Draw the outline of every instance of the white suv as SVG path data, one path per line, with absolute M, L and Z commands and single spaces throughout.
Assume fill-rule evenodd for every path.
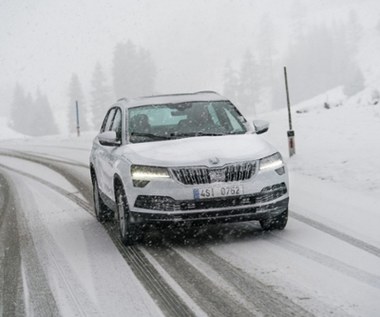
M 268 130 L 269 124 L 264 121 L 254 121 L 253 125 L 248 122 L 230 101 L 214 92 L 205 91 L 196 93 L 154 96 L 131 99 L 121 99 L 108 110 L 100 131 L 94 140 L 90 158 L 91 175 L 93 184 L 94 202 L 96 215 L 99 221 L 105 221 L 112 213 L 118 222 L 122 241 L 126 244 L 134 243 L 142 234 L 142 226 L 147 224 L 168 223 L 208 223 L 259 220 L 263 230 L 284 229 L 287 223 L 289 198 L 287 169 L 279 152 L 257 135 Z

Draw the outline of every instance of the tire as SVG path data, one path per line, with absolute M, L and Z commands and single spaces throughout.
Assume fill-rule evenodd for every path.
M 101 197 L 100 196 L 99 189 L 96 177 L 94 177 L 93 180 L 93 195 L 94 205 L 95 215 L 98 221 L 104 223 L 107 219 L 108 221 L 110 211 L 106 205 L 104 203 Z
M 288 219 L 288 209 L 286 209 L 286 210 L 277 216 L 268 218 L 260 221 L 260 224 L 263 230 L 267 231 L 276 230 L 282 230 L 286 227 Z
M 119 186 L 115 192 L 115 196 L 117 213 L 117 217 L 119 228 L 120 238 L 123 244 L 127 246 L 132 245 L 139 241 L 140 237 L 140 231 L 138 225 L 130 223 L 130 215 L 129 208 L 125 193 L 123 189 Z

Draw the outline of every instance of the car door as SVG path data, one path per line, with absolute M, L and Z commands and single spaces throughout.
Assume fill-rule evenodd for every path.
M 104 178 L 104 192 L 109 198 L 114 199 L 114 195 L 113 180 L 115 172 L 115 165 L 120 158 L 122 150 L 120 146 L 103 146 L 104 156 L 103 164 Z M 116 131 L 117 140 L 122 144 L 122 111 L 118 106 L 115 110 L 115 113 L 112 121 L 108 131 Z
M 95 144 L 94 145 L 95 149 L 93 157 L 94 164 L 96 172 L 98 184 L 100 191 L 107 195 L 107 183 L 108 183 L 106 170 L 107 162 L 109 154 L 107 150 L 108 146 L 101 145 L 97 137 Z M 115 116 L 116 111 L 116 107 L 109 110 L 105 118 L 101 128 L 100 133 L 110 130 Z

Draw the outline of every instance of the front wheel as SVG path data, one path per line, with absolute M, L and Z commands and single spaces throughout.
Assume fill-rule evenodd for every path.
M 285 211 L 278 215 L 277 216 L 266 219 L 260 221 L 260 224 L 263 230 L 267 231 L 276 230 L 282 230 L 286 227 L 288 219 L 288 209 L 285 210 Z
M 130 214 L 126 196 L 122 188 L 116 188 L 116 192 L 117 216 L 118 224 L 119 226 L 120 238 L 124 245 L 131 245 L 137 242 L 139 238 L 139 234 L 138 225 L 130 223 Z
M 101 197 L 100 196 L 98 184 L 96 177 L 94 177 L 93 182 L 93 197 L 94 203 L 95 215 L 98 221 L 100 222 L 104 222 L 108 219 L 109 215 L 109 211 L 110 212 L 108 208 L 104 203 Z

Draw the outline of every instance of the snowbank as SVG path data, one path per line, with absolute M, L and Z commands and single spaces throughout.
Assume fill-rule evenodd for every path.
M 378 158 L 380 154 L 380 105 L 376 96 L 374 96 L 373 89 L 367 89 L 352 97 L 345 100 L 339 89 L 337 89 L 292 107 L 293 128 L 295 132 L 296 155 L 289 160 L 290 171 L 313 177 L 327 182 L 339 184 L 340 186 L 380 197 L 380 162 Z M 270 121 L 270 131 L 263 137 L 279 148 L 284 156 L 288 157 L 287 133 L 288 127 L 287 109 L 262 115 L 262 119 Z

